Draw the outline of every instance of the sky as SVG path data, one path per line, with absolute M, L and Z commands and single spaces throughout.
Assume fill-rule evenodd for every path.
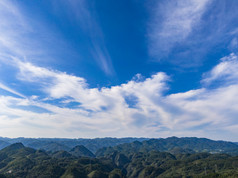
M 203 137 L 218 140 L 238 141 L 238 10 L 238 0 L 153 0 L 149 1 L 131 0 L 112 1 L 108 0 L 67 0 L 36 1 L 28 0 L 0 0 L 0 136 L 7 137 L 50 137 L 73 138 L 120 137 L 138 137 L 163 138 L 172 136 L 183 137 Z

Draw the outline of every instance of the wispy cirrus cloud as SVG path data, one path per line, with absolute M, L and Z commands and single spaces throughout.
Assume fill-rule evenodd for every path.
M 0 89 L 2 89 L 11 93 L 15 95 L 19 96 L 23 98 L 27 98 L 25 96 L 18 92 L 5 85 L 1 83 L 0 84 Z
M 99 23 L 96 12 L 94 11 L 94 7 L 89 5 L 90 3 L 84 0 L 76 1 L 78 0 L 72 0 L 68 1 L 58 1 L 54 2 L 54 5 L 58 6 L 60 4 L 67 8 L 64 8 L 70 19 L 72 20 L 72 15 L 76 18 L 72 21 L 81 27 L 80 28 L 84 31 L 85 35 L 89 37 L 91 42 L 90 46 L 91 50 L 90 51 L 93 58 L 104 73 L 109 76 L 114 76 L 115 72 L 110 55 L 107 49 L 107 47 L 104 41 L 104 35 Z
M 8 53 L 11 53 L 17 55 L 21 55 L 25 52 L 24 47 L 24 43 L 20 45 L 18 42 L 23 40 L 24 32 L 22 31 L 28 31 L 28 29 L 26 23 L 19 10 L 11 1 L 1 1 L 0 4 L 0 18 L 2 19 L 0 25 L 0 37 L 1 55 Z
M 0 62 L 8 63 L 12 63 L 12 56 L 16 56 L 20 58 L 31 62 L 38 63 L 52 64 L 59 55 L 62 54 L 62 49 L 64 49 L 64 52 L 73 54 L 74 56 L 75 53 L 68 44 L 66 40 L 63 38 L 61 33 L 57 30 L 49 27 L 46 21 L 43 20 L 39 17 L 33 15 L 29 16 L 28 12 L 22 2 L 16 2 L 4 0 L 0 2 L 0 18 L 2 19 L 0 25 Z M 51 47 L 54 46 L 54 48 Z
M 150 25 L 149 30 L 149 35 L 151 43 L 149 47 L 150 53 L 155 56 L 161 56 L 159 57 L 167 56 L 170 52 L 173 47 L 179 43 L 183 42 L 192 32 L 196 26 L 199 26 L 200 21 L 201 17 L 206 9 L 206 7 L 211 0 L 203 0 L 199 1 L 195 0 L 183 0 L 181 1 L 168 1 L 158 2 L 155 11 L 153 15 L 153 19 Z
M 183 68 L 194 68 L 203 65 L 205 60 L 215 60 L 207 56 L 217 56 L 217 58 L 221 58 L 224 54 L 228 54 L 237 50 L 236 43 L 238 22 L 236 18 L 238 14 L 236 10 L 237 6 L 237 1 L 225 1 L 219 0 L 215 1 L 211 0 L 200 0 L 202 1 L 192 0 L 172 1 L 158 1 L 156 6 L 152 7 L 151 18 L 150 22 L 148 24 L 148 42 L 149 40 L 148 49 L 150 54 L 154 61 L 161 61 L 170 63 Z M 216 51 L 223 51 L 222 55 Z

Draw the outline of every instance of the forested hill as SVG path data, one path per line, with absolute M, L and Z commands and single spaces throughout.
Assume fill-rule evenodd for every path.
M 97 157 L 98 156 L 103 156 L 111 153 L 115 151 L 118 151 L 125 154 L 149 151 L 155 150 L 156 151 L 164 151 L 174 153 L 195 153 L 199 152 L 220 153 L 225 153 L 229 154 L 236 155 L 238 154 L 238 145 L 234 143 L 230 142 L 222 141 L 215 141 L 208 139 L 204 138 L 188 137 L 181 138 L 173 137 L 168 137 L 170 138 L 162 139 L 154 139 L 146 140 L 142 142 L 137 141 L 130 143 L 121 144 L 114 147 L 108 147 L 100 149 L 96 152 Z
M 196 153 L 180 153 L 172 154 L 167 152 L 151 151 L 143 151 L 131 153 L 129 152 L 125 154 L 119 151 L 115 151 L 104 156 L 95 158 L 93 154 L 83 146 L 77 146 L 69 152 L 65 151 L 58 151 L 51 154 L 41 150 L 36 150 L 25 146 L 21 143 L 15 143 L 1 150 L 0 151 L 0 178 L 7 178 L 20 177 L 29 178 L 36 177 L 49 178 L 113 178 L 153 178 L 176 177 L 212 177 L 238 177 L 238 157 L 226 154 Z M 80 155 L 82 153 L 87 155 Z
M 185 153 L 205 152 L 216 153 L 226 153 L 234 155 L 238 154 L 238 144 L 230 142 L 222 141 L 216 141 L 204 138 L 188 137 L 180 138 L 174 137 L 170 137 L 165 139 L 133 138 L 106 138 L 84 139 L 73 139 L 51 138 L 6 138 L 0 137 L 0 150 L 11 144 L 21 142 L 26 146 L 38 150 L 44 150 L 48 152 L 65 151 L 69 152 L 76 146 L 81 145 L 88 149 L 89 151 L 98 156 L 101 156 L 114 151 L 127 152 L 136 152 L 156 150 L 157 151 L 166 151 L 172 153 L 178 153 L 176 152 Z

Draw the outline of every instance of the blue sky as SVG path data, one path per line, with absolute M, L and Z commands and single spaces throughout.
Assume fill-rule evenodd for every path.
M 238 2 L 234 0 L 227 1 L 219 0 L 165 0 L 155 1 L 123 0 L 119 1 L 99 0 L 73 0 L 31 1 L 1 0 L 0 6 L 0 135 L 10 137 L 65 137 L 69 138 L 122 137 L 147 137 L 192 136 L 237 141 L 238 131 L 238 37 Z

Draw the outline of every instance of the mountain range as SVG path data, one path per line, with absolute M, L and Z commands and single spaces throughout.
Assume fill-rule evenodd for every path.
M 68 139 L 28 139 L 22 138 L 12 139 L 4 138 L 0 140 L 0 145 L 5 146 L 0 151 L 0 178 L 17 177 L 57 177 L 66 178 L 70 177 L 75 178 L 79 177 L 100 178 L 129 178 L 180 177 L 238 177 L 238 145 L 232 142 L 220 141 L 216 141 L 204 138 L 188 137 L 180 138 L 174 137 L 170 137 L 165 139 L 140 139 L 132 138 L 118 139 L 114 138 L 96 139 L 88 140 L 92 146 L 101 141 L 101 146 L 99 146 L 97 151 L 93 152 L 83 145 L 77 145 L 72 148 L 73 142 Z M 44 148 L 53 148 L 48 150 L 31 148 L 20 142 L 8 143 L 9 139 L 12 142 L 21 140 L 29 145 L 36 143 Z M 106 146 L 109 139 L 114 141 Z M 66 143 L 72 143 L 68 146 Z M 126 143 L 118 144 L 126 141 Z M 101 147 L 104 143 L 105 147 Z M 84 139 L 85 145 L 87 143 Z
M 130 143 L 134 141 L 142 141 L 150 139 L 148 138 L 129 138 L 131 137 L 125 138 L 109 138 L 111 137 L 104 138 L 86 139 L 80 138 L 76 139 L 56 138 L 26 138 L 22 137 L 16 138 L 12 138 L 0 137 L 0 149 L 1 149 L 11 144 L 20 142 L 24 144 L 25 146 L 30 147 L 35 149 L 39 149 L 47 151 L 52 151 L 50 152 L 58 151 L 62 150 L 69 151 L 73 148 L 78 145 L 82 145 L 89 149 L 90 151 L 94 153 L 99 149 L 104 147 L 113 146 L 114 146 L 125 143 Z

